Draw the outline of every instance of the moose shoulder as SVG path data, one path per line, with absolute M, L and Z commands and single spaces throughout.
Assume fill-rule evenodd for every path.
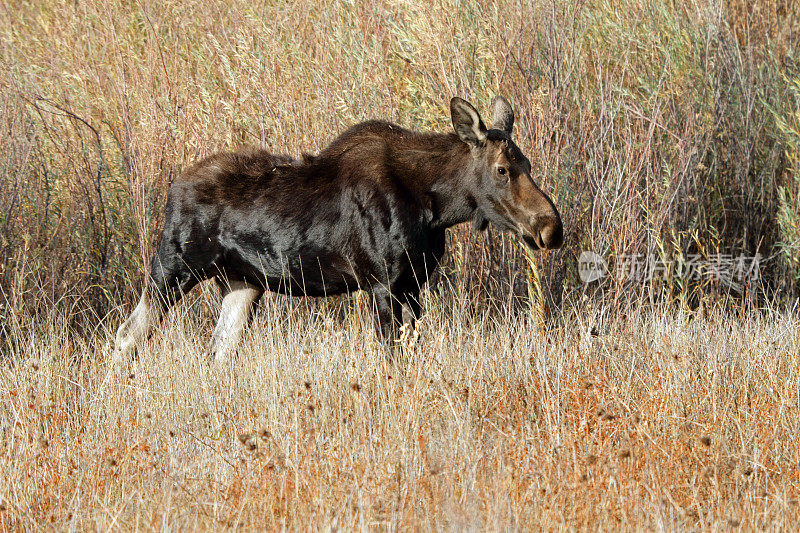
M 213 336 L 213 350 L 217 361 L 225 360 L 236 347 L 253 306 L 265 289 L 297 295 L 323 296 L 367 289 L 374 299 L 378 331 L 387 341 L 395 336 L 405 304 L 415 318 L 419 315 L 419 292 L 444 253 L 446 228 L 471 219 L 482 228 L 489 222 L 520 234 L 533 249 L 558 248 L 562 241 L 562 224 L 556 207 L 532 180 L 530 163 L 510 137 L 515 116 L 507 101 L 497 96 L 493 103 L 493 129 L 487 128 L 471 104 L 457 97 L 451 100 L 451 115 L 455 134 L 416 133 L 386 122 L 372 121 L 353 126 L 319 154 L 298 160 L 256 149 L 214 155 L 188 168 L 169 190 L 160 247 L 152 262 L 146 286 L 138 305 L 117 333 L 116 359 L 124 359 L 160 320 L 166 310 L 199 281 L 215 277 L 223 291 L 222 311 Z

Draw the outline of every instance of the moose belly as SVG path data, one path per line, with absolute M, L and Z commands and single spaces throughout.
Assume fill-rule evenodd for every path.
M 221 272 L 250 281 L 272 291 L 300 296 L 323 296 L 348 293 L 362 288 L 356 260 L 348 254 L 341 244 L 337 246 L 333 243 L 313 243 L 296 236 L 288 236 L 283 232 L 258 232 L 251 234 L 241 233 L 220 235 L 222 252 L 218 267 Z
M 353 292 L 362 288 L 352 269 L 340 257 L 334 257 L 328 254 L 300 256 L 296 261 L 287 258 L 280 271 L 260 272 L 263 280 L 262 284 L 266 289 L 277 292 L 299 296 L 326 296 Z

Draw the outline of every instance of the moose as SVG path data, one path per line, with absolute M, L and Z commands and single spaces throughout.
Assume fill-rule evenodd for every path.
M 394 339 L 402 322 L 404 305 L 415 323 L 420 313 L 419 293 L 445 253 L 445 229 L 470 220 L 482 231 L 490 223 L 520 235 L 530 249 L 555 249 L 563 243 L 563 228 L 558 209 L 532 178 L 530 162 L 511 138 L 515 117 L 510 102 L 499 96 L 492 101 L 493 124 L 488 129 L 473 105 L 458 97 L 451 98 L 450 109 L 454 133 L 418 133 L 385 121 L 367 121 L 349 128 L 316 156 L 305 155 L 299 160 L 260 149 L 218 153 L 191 166 L 172 184 L 167 197 L 162 238 L 137 306 L 117 332 L 114 361 L 124 361 L 160 321 L 168 308 L 200 281 L 215 278 L 223 293 L 221 314 L 212 337 L 212 352 L 217 363 L 226 361 L 237 347 L 254 305 L 266 289 L 295 296 L 325 296 L 364 290 L 371 294 L 379 337 L 390 343 Z

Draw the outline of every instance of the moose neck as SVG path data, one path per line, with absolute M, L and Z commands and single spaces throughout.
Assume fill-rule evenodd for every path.
M 433 203 L 434 219 L 433 226 L 444 229 L 475 218 L 477 206 L 474 197 L 469 187 L 473 180 L 473 159 L 469 147 L 452 134 L 428 134 L 419 136 L 420 144 L 400 151 L 398 164 L 403 167 L 406 175 L 413 176 L 418 180 L 415 188 L 420 193 L 428 196 Z

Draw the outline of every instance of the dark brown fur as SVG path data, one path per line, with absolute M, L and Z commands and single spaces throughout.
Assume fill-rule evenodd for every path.
M 321 296 L 365 289 L 374 297 L 380 333 L 387 339 L 393 337 L 401 317 L 400 304 L 408 305 L 415 318 L 419 312 L 418 294 L 444 253 L 445 229 L 470 219 L 483 228 L 488 221 L 522 234 L 529 246 L 540 248 L 561 246 L 562 230 L 559 215 L 549 198 L 532 182 L 530 163 L 510 138 L 513 114 L 504 99 L 495 100 L 495 122 L 504 128 L 487 130 L 474 108 L 462 100 L 454 98 L 450 106 L 456 133 L 416 133 L 386 122 L 369 121 L 350 128 L 320 153 L 297 160 L 258 149 L 214 155 L 188 168 L 169 190 L 161 246 L 151 268 L 149 289 L 165 307 L 202 279 L 234 280 L 253 287 L 299 295 Z

